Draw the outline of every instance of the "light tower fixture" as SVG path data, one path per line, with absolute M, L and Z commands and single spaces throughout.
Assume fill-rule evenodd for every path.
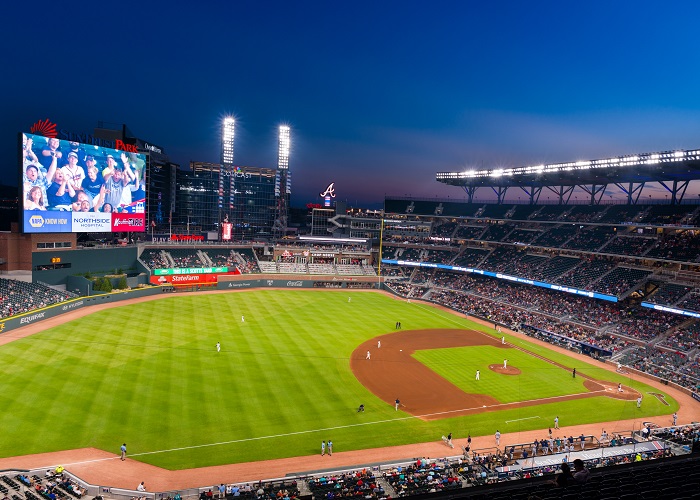
M 514 176 L 532 174 L 546 174 L 573 171 L 577 170 L 635 168 L 644 165 L 652 165 L 685 161 L 696 161 L 700 159 L 700 150 L 682 150 L 635 154 L 602 159 L 574 161 L 562 163 L 508 168 L 485 169 L 477 170 L 472 169 L 459 172 L 440 172 L 436 174 L 436 180 L 441 181 L 448 180 L 492 177 L 496 178 L 508 176 Z
M 224 165 L 233 165 L 234 149 L 235 121 L 233 117 L 227 117 L 223 119 L 222 128 L 221 153 L 221 163 Z
M 279 128 L 278 153 L 278 168 L 280 169 L 287 170 L 289 166 L 290 142 L 290 127 L 282 124 Z

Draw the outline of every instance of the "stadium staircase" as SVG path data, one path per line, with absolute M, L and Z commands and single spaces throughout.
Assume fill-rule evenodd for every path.
M 209 267 L 213 267 L 214 265 L 212 260 L 211 259 L 206 253 L 201 250 L 197 250 L 197 255 L 202 263 L 204 263 L 205 266 Z
M 169 267 L 173 268 L 177 267 L 172 257 L 167 251 L 163 250 L 162 249 L 161 254 L 161 255 L 165 262 L 167 263 Z
M 564 212 L 560 218 L 560 220 L 565 221 L 572 213 L 575 210 L 576 206 L 577 205 L 574 205 L 568 210 Z
M 643 287 L 644 283 L 648 281 L 649 276 L 647 275 L 633 285 L 626 291 L 619 295 L 617 300 L 622 301 L 629 297 L 633 293 Z M 632 268 L 635 269 L 644 269 L 642 268 Z
M 233 257 L 235 261 L 238 265 L 239 269 L 246 269 L 247 267 L 247 263 L 240 253 L 235 251 L 232 251 Z M 257 257 L 256 260 L 257 262 Z
M 590 281 L 585 285 L 585 289 L 591 290 L 595 290 L 595 283 L 601 282 L 602 279 L 606 276 L 613 272 L 617 267 L 618 266 L 615 266 L 605 273 L 596 278 L 591 281 Z
M 681 225 L 687 225 L 691 224 L 697 219 L 700 214 L 700 206 L 697 208 L 691 213 L 682 218 L 680 222 Z

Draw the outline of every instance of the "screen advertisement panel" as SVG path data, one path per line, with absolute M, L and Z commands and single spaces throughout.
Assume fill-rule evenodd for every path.
M 146 155 L 117 150 L 100 146 L 46 137 L 29 133 L 21 134 L 20 210 L 24 233 L 73 232 L 145 232 L 146 174 Z
M 145 230 L 145 213 L 111 213 L 112 231 L 117 232 L 141 232 Z
M 218 282 L 218 274 L 189 274 L 187 275 L 178 275 L 156 276 L 150 276 L 150 280 L 151 284 L 164 284 L 169 283 L 173 285 L 209 284 Z
M 224 222 L 220 225 L 222 225 L 222 240 L 225 241 L 230 241 L 232 236 L 232 223 L 226 222 Z
M 115 214 L 99 212 L 77 212 L 72 214 L 72 232 L 112 232 L 112 216 Z

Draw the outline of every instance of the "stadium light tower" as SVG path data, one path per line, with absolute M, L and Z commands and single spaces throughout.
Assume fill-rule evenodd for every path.
M 284 236 L 286 232 L 291 191 L 291 176 L 289 170 L 290 138 L 290 127 L 286 125 L 279 126 L 278 143 L 278 159 L 275 188 L 276 202 L 276 214 L 273 229 L 273 236 L 278 239 Z
M 225 117 L 222 122 L 221 143 L 221 166 L 219 170 L 218 188 L 218 225 L 219 237 L 223 239 L 222 226 L 222 220 L 228 221 L 228 215 L 233 208 L 234 204 L 233 195 L 235 191 L 235 184 L 234 177 L 231 173 L 233 169 L 234 151 L 235 121 L 233 117 Z M 228 205 L 227 216 L 222 218 L 222 210 Z M 228 191 L 228 204 L 225 200 L 225 191 Z
M 287 170 L 289 165 L 290 141 L 290 127 L 285 125 L 279 127 L 278 155 L 278 168 L 282 169 Z
M 222 123 L 221 148 L 221 161 L 222 165 L 233 166 L 234 150 L 235 120 L 231 117 L 225 117 Z

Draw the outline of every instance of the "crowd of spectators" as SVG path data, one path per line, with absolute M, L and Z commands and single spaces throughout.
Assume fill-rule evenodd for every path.
M 602 293 L 616 296 L 622 294 L 641 282 L 645 278 L 653 272 L 649 270 L 634 269 L 620 266 L 615 268 L 610 272 L 604 275 L 596 282 L 591 286 L 594 290 Z
M 79 296 L 69 291 L 55 289 L 38 283 L 27 282 L 9 279 L 0 278 L 0 319 L 6 318 L 66 301 L 68 300 Z
M 696 311 L 700 312 L 700 293 L 691 293 L 679 302 L 677 306 L 683 309 L 689 310 Z
M 55 469 L 49 469 L 43 478 L 36 475 L 31 476 L 23 474 L 19 474 L 15 476 L 15 480 L 24 487 L 25 497 L 29 500 L 60 500 L 77 499 L 82 498 L 87 492 L 85 488 L 65 474 L 62 466 L 59 466 Z M 19 487 L 13 480 L 6 476 L 2 476 L 3 481 L 13 489 L 19 492 Z M 13 500 L 20 498 L 13 495 Z
M 470 240 L 480 239 L 481 234 L 484 232 L 485 228 L 484 226 L 467 225 L 460 224 L 459 228 L 458 228 L 453 237 L 453 240 Z
M 700 322 L 694 322 L 687 326 L 679 327 L 668 336 L 662 340 L 661 344 L 680 351 L 688 352 L 700 346 Z
M 174 263 L 176 268 L 201 267 L 204 265 L 200 259 L 197 250 L 179 249 L 169 249 L 168 253 Z
M 660 285 L 658 289 L 651 296 L 647 297 L 646 301 L 653 303 L 667 305 L 674 305 L 682 298 L 692 290 L 692 288 L 685 285 L 669 283 L 665 283 Z
M 562 248 L 594 252 L 603 247 L 614 234 L 613 229 L 605 226 L 589 226 L 579 230 L 575 235 L 562 245 Z
M 614 303 L 474 274 L 466 274 L 435 269 L 407 269 L 409 278 L 403 276 L 402 281 L 388 280 L 387 284 L 399 294 L 406 297 L 423 297 L 469 315 L 473 315 L 523 331 L 529 335 L 578 351 L 589 349 L 585 344 L 616 354 L 636 345 L 635 342 L 648 342 L 660 338 L 677 350 L 697 348 L 698 326 L 694 323 L 680 330 L 674 330 L 688 318 L 682 316 L 642 307 L 631 302 Z M 626 364 L 694 389 L 699 372 L 697 358 L 655 356 L 655 362 L 634 365 L 632 361 Z
M 220 250 L 204 250 L 203 252 L 210 261 L 211 265 L 215 267 L 231 267 L 236 266 L 237 262 L 234 251 L 226 249 Z
M 274 481 L 268 482 L 262 481 L 252 484 L 248 483 L 244 484 L 222 484 L 214 489 L 217 491 L 210 489 L 204 489 L 200 491 L 199 500 L 212 500 L 216 498 L 257 500 L 295 500 L 301 496 L 300 490 L 297 481 L 293 479 L 286 481 Z
M 559 277 L 555 281 L 556 284 L 587 290 L 591 290 L 590 284 L 615 267 L 616 263 L 610 258 L 596 258 L 592 256 L 588 256 L 577 266 Z
M 152 270 L 157 269 L 162 269 L 170 267 L 163 255 L 163 250 L 157 249 L 147 249 L 142 252 L 140 257 L 141 261 Z
M 697 354 L 691 358 L 685 353 L 672 351 L 652 346 L 636 346 L 625 351 L 618 361 L 622 364 L 694 390 L 700 389 L 700 373 Z
M 617 322 L 614 324 L 612 333 L 629 337 L 645 341 L 649 341 L 684 322 L 686 318 L 682 316 L 646 308 L 637 307 L 639 308 L 628 308 L 625 315 Z
M 398 497 L 402 497 L 462 488 L 462 479 L 448 461 L 438 461 L 419 458 L 411 465 L 404 467 L 396 467 L 390 471 L 384 473 L 383 476 L 396 492 Z
M 457 222 L 449 221 L 442 223 L 436 223 L 432 225 L 431 232 L 431 236 L 443 238 L 450 238 L 453 234 L 458 226 Z
M 634 236 L 627 236 L 619 235 L 610 240 L 609 242 L 602 250 L 602 252 L 615 254 L 639 256 L 644 255 L 655 243 L 655 239 L 650 237 Z
M 684 231 L 686 232 L 664 234 L 659 237 L 653 246 L 646 254 L 647 257 L 678 261 L 697 262 L 700 257 L 700 235 L 692 231 Z
M 316 499 L 333 500 L 337 498 L 363 498 L 368 500 L 386 498 L 389 496 L 371 470 L 367 469 L 363 469 L 358 471 L 339 474 L 331 474 L 313 478 L 308 481 L 309 488 Z

